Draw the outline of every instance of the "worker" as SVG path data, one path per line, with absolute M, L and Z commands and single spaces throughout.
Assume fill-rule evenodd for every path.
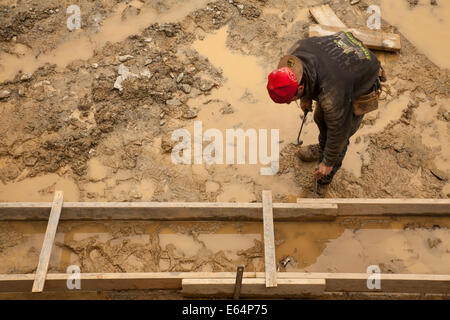
M 267 88 L 270 97 L 276 103 L 282 104 L 300 100 L 300 106 L 302 110 L 312 111 L 312 100 L 317 102 L 314 113 L 314 120 L 320 131 L 318 139 L 319 143 L 300 148 L 299 156 L 302 161 L 318 161 L 318 167 L 314 170 L 313 175 L 316 180 L 316 191 L 318 195 L 324 197 L 328 187 L 336 173 L 342 165 L 349 143 L 349 139 L 358 129 L 365 113 L 375 110 L 378 106 L 378 99 L 380 92 L 380 81 L 386 80 L 381 64 L 375 55 L 368 49 L 350 32 L 342 31 L 329 36 L 313 37 L 299 41 L 294 45 L 289 54 L 280 59 L 277 69 L 269 74 Z

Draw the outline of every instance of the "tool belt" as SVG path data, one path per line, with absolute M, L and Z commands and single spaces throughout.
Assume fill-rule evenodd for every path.
M 353 105 L 353 111 L 356 116 L 359 116 L 370 112 L 378 109 L 378 103 L 379 97 L 382 91 L 381 82 L 385 82 L 387 79 L 383 68 L 381 67 L 377 78 L 372 88 L 372 92 L 365 95 L 359 97 L 354 100 Z

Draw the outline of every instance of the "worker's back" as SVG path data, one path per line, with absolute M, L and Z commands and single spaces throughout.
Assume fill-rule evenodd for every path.
M 322 90 L 329 91 L 338 91 L 345 94 L 353 99 L 367 93 L 372 87 L 377 77 L 380 67 L 380 63 L 376 56 L 349 32 L 339 32 L 330 36 L 318 37 L 313 37 L 300 41 L 294 46 L 291 54 L 296 56 L 302 60 L 307 80 L 310 82 L 310 89 L 306 83 L 305 95 L 314 100 L 318 100 L 318 97 Z

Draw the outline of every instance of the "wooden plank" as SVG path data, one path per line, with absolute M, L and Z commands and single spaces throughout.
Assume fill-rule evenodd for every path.
M 337 216 L 338 208 L 336 204 L 330 203 L 324 203 L 318 204 L 310 202 L 304 203 L 297 203 L 298 207 L 294 207 L 291 203 L 273 203 L 273 221 L 292 221 L 315 220 L 334 220 Z
M 406 275 L 380 274 L 380 289 L 368 289 L 367 284 L 368 274 L 363 274 L 358 276 L 353 275 L 347 278 L 330 276 L 326 281 L 326 291 L 331 292 L 337 291 L 342 292 L 379 292 L 402 293 L 433 293 L 450 294 L 450 277 L 446 276 L 428 275 Z
M 316 6 L 309 9 L 311 14 L 316 21 L 320 24 L 327 26 L 332 26 L 337 27 L 346 28 L 346 26 L 339 18 L 334 12 L 329 5 L 319 5 L 321 6 Z
M 241 290 L 241 297 L 299 297 L 311 295 L 319 295 L 323 293 L 325 288 L 325 279 L 279 279 L 277 287 L 266 287 L 266 283 L 265 279 L 256 279 L 243 279 Z M 232 297 L 234 288 L 234 279 L 182 279 L 182 292 L 184 296 Z
M 234 220 L 253 221 L 262 221 L 261 211 L 263 203 L 231 203 L 171 202 L 65 202 L 63 206 L 64 212 L 60 220 L 151 220 L 174 221 L 209 220 L 228 221 Z M 292 221 L 314 219 L 334 219 L 337 214 L 337 206 L 333 204 L 313 204 L 278 203 L 273 204 L 275 220 L 286 221 Z M 21 202 L 17 203 L 0 203 L 0 220 L 12 221 L 19 220 L 48 220 L 51 203 Z
M 450 294 L 450 275 L 408 274 L 381 274 L 381 290 L 368 290 L 367 285 L 367 280 L 370 274 L 364 273 L 312 273 L 290 272 L 278 272 L 277 277 L 278 285 L 289 279 L 298 280 L 325 279 L 325 292 L 362 292 L 378 294 L 383 293 L 444 294 Z M 236 274 L 235 272 L 161 272 L 159 273 L 81 273 L 81 291 L 96 290 L 100 291 L 111 290 L 144 290 L 148 289 L 177 290 L 182 289 L 182 279 L 229 279 L 231 284 L 230 291 L 231 296 L 233 292 Z M 29 292 L 32 286 L 35 274 L 18 274 L 0 275 L 0 292 Z M 67 281 L 69 274 L 60 273 L 56 274 L 47 274 L 44 291 L 79 291 L 67 289 Z M 244 272 L 243 279 L 259 279 L 264 287 L 265 281 L 265 272 Z
M 277 287 L 277 277 L 276 264 L 275 251 L 274 232 L 273 219 L 272 196 L 272 192 L 268 190 L 263 190 L 262 194 L 263 212 L 264 236 L 264 243 L 265 265 L 265 271 L 266 287 Z
M 147 202 L 66 202 L 63 205 L 64 214 L 59 219 L 64 220 L 136 220 L 177 221 L 200 220 L 233 221 L 239 220 L 246 221 L 263 221 L 261 214 L 262 203 L 213 203 L 183 202 L 177 203 Z M 358 216 L 365 215 L 382 216 L 389 215 L 408 216 L 412 215 L 425 216 L 450 216 L 450 199 L 315 199 L 299 198 L 297 203 L 273 203 L 273 221 L 296 221 L 316 219 L 323 220 L 332 220 L 339 216 Z M 33 202 L 13 202 L 9 203 L 0 203 L 0 221 L 48 220 L 52 204 L 45 202 L 41 203 Z
M 32 292 L 42 292 L 44 287 L 46 277 L 51 254 L 61 211 L 63 202 L 63 191 L 56 191 L 54 197 L 52 208 L 50 214 L 42 248 L 40 253 L 39 262 L 35 276 L 35 279 L 33 285 Z
M 396 34 L 372 30 L 361 30 L 352 28 L 348 28 L 328 26 L 320 24 L 314 24 L 309 27 L 309 37 L 320 36 L 328 36 L 340 31 L 347 31 L 351 32 L 354 36 L 360 40 L 370 49 L 397 52 L 401 50 L 401 45 L 400 36 Z
M 81 287 L 81 291 L 98 290 L 155 289 L 181 289 L 181 280 L 184 278 L 226 278 L 235 279 L 236 273 L 232 272 L 157 272 L 155 273 L 80 273 Z M 31 291 L 35 275 L 33 274 L 0 274 L 0 292 L 18 292 Z M 67 280 L 71 274 L 61 273 L 47 274 L 44 291 L 67 291 Z M 253 272 L 243 272 L 243 278 L 255 278 L 257 273 Z M 260 278 L 264 278 L 264 272 L 259 273 Z M 72 292 L 78 290 L 68 290 Z
M 337 216 L 342 216 L 450 216 L 450 199 L 308 199 L 300 198 L 296 201 L 299 203 L 305 204 L 309 202 L 317 204 L 336 204 L 338 208 Z

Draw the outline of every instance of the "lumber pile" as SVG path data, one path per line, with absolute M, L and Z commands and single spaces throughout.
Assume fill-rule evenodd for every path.
M 397 52 L 401 50 L 401 45 L 400 36 L 397 34 L 384 32 L 377 30 L 364 30 L 353 28 L 349 28 L 345 25 L 328 5 L 323 5 L 310 8 L 310 12 L 313 17 L 318 23 L 310 26 L 309 31 L 309 37 L 320 36 L 325 36 L 333 34 L 340 31 L 350 31 L 366 45 L 370 49 Z

